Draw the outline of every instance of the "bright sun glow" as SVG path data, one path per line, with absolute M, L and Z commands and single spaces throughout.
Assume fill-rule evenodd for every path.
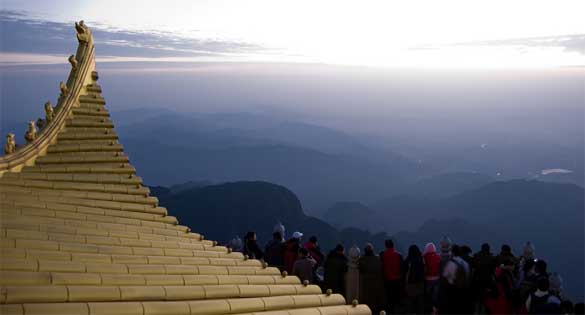
M 193 1 L 187 0 L 165 1 L 127 1 L 111 0 L 89 1 L 56 1 L 36 3 L 8 0 L 3 5 L 9 9 L 24 10 L 40 18 L 67 21 L 82 19 L 105 27 L 143 31 L 156 30 L 192 38 L 226 39 L 257 44 L 267 48 L 270 53 L 238 56 L 242 60 L 287 61 L 309 61 L 336 64 L 379 66 L 435 68 L 525 68 L 585 65 L 585 46 L 578 51 L 570 51 L 561 46 L 540 46 L 506 43 L 505 40 L 585 34 L 585 24 L 582 17 L 585 7 L 585 1 L 538 1 L 534 0 L 494 1 L 312 1 L 305 0 L 285 1 L 262 0 L 252 1 L 233 0 Z M 488 41 L 497 41 L 503 41 L 496 45 Z

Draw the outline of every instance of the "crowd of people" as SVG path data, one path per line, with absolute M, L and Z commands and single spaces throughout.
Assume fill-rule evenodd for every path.
M 235 239 L 228 245 L 251 258 L 261 260 L 299 278 L 302 282 L 316 284 L 327 290 L 344 295 L 347 300 L 359 299 L 360 303 L 367 304 L 375 315 L 382 311 L 391 314 L 584 314 L 584 303 L 573 303 L 563 296 L 562 279 L 558 274 L 549 272 L 546 261 L 536 258 L 533 244 L 527 242 L 520 256 L 514 256 L 510 245 L 502 245 L 499 254 L 492 253 L 490 245 L 485 242 L 475 254 L 469 246 L 453 244 L 448 237 L 442 237 L 438 250 L 434 242 L 427 243 L 422 251 L 417 245 L 410 245 L 406 258 L 396 249 L 393 239 L 386 240 L 384 250 L 376 254 L 373 244 L 366 244 L 362 252 L 354 245 L 347 254 L 343 245 L 338 243 L 326 256 L 321 250 L 316 236 L 312 236 L 303 244 L 303 233 L 295 231 L 289 239 L 285 239 L 284 226 L 279 224 L 274 228 L 273 238 L 263 248 L 258 244 L 255 232 L 248 232 L 243 240 Z

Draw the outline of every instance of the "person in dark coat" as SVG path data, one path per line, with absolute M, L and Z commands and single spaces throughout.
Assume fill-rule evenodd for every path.
M 260 248 L 257 242 L 257 237 L 255 232 L 248 232 L 244 238 L 244 245 L 243 254 L 248 255 L 249 258 L 254 259 L 262 259 L 264 254 L 262 250 Z
M 381 261 L 379 257 L 374 254 L 374 248 L 372 244 L 367 244 L 364 249 L 364 255 L 358 261 L 358 267 L 360 274 L 360 295 L 359 293 L 360 302 L 368 305 L 374 314 L 378 314 L 383 308 L 385 304 L 384 299 L 384 291 L 382 271 Z
M 334 293 L 345 294 L 345 275 L 348 269 L 348 260 L 344 253 L 344 249 L 343 245 L 339 244 L 327 255 L 324 265 L 324 281 L 325 289 L 331 289 Z
M 284 242 L 282 236 L 280 232 L 273 232 L 273 239 L 267 243 L 265 247 L 264 260 L 271 266 L 277 267 L 282 270 L 284 265 L 284 258 L 283 260 L 284 252 Z
M 472 261 L 473 259 L 472 254 L 472 250 L 469 246 L 465 245 L 461 246 L 462 255 L 461 258 L 468 263 L 468 264 L 472 270 L 473 273 L 473 266 Z
M 472 260 L 474 272 L 473 274 L 472 287 L 474 294 L 474 302 L 479 304 L 475 307 L 480 310 L 484 307 L 483 303 L 485 290 L 491 285 L 493 276 L 496 268 L 496 257 L 491 252 L 489 243 L 485 243 L 481 245 L 481 250 L 474 255 Z
M 550 283 L 548 278 L 542 277 L 537 281 L 537 290 L 529 295 L 528 299 L 526 301 L 526 308 L 530 314 L 560 314 L 560 299 L 549 292 L 550 287 Z
M 424 295 L 425 269 L 424 262 L 419 247 L 411 244 L 408 255 L 404 262 L 404 270 L 405 274 L 404 277 L 406 285 L 406 289 L 409 305 L 408 304 L 409 313 L 414 314 L 422 314 L 424 311 Z
M 505 244 L 501 246 L 501 251 L 499 254 L 496 259 L 497 266 L 499 266 L 503 265 L 506 261 L 510 260 L 514 262 L 514 264 L 517 260 L 517 258 L 513 255 L 512 250 L 510 246 L 506 244 Z
M 535 262 L 535 266 L 534 268 L 536 275 L 537 279 L 544 278 L 549 278 L 548 267 L 546 261 L 542 260 L 543 259 L 539 259 Z
M 537 283 L 538 277 L 535 271 L 535 260 L 526 260 L 523 264 L 517 280 L 515 286 L 516 290 L 515 307 L 518 311 L 518 313 L 527 313 L 527 309 L 522 312 L 525 302 L 530 294 L 536 290 Z

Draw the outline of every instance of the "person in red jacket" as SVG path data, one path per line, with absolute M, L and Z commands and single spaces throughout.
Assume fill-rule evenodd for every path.
M 287 241 L 284 245 L 285 250 L 284 251 L 284 269 L 287 273 L 292 275 L 293 268 L 294 264 L 297 260 L 298 256 L 298 252 L 301 247 L 301 240 L 303 233 L 297 231 L 293 233 L 292 238 Z
M 402 284 L 402 270 L 403 260 L 402 255 L 395 250 L 394 243 L 390 238 L 385 243 L 386 250 L 381 254 L 382 266 L 382 270 L 384 279 L 385 289 L 387 297 L 387 313 L 394 313 L 396 306 L 400 300 Z
M 426 311 L 430 313 L 432 305 L 436 307 L 438 295 L 438 288 L 440 276 L 440 269 L 441 257 L 437 252 L 435 244 L 431 242 L 426 244 L 423 253 L 423 257 L 425 265 L 425 274 L 426 290 L 425 303 Z
M 309 240 L 309 241 L 304 244 L 304 248 L 308 250 L 309 254 L 309 256 L 315 260 L 316 262 L 315 268 L 321 265 L 324 259 L 324 254 L 322 253 L 316 236 L 311 236 Z
M 513 292 L 513 284 L 514 278 L 513 273 L 515 266 L 514 260 L 508 259 L 500 266 L 495 269 L 495 283 L 487 290 L 488 292 L 485 297 L 485 304 L 491 315 L 492 314 L 513 314 L 512 300 Z

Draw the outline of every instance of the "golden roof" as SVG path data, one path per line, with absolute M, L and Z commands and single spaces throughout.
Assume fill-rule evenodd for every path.
M 102 97 L 95 68 L 93 39 L 90 30 L 81 22 L 76 24 L 79 45 L 76 54 L 68 59 L 72 67 L 68 80 L 60 85 L 61 94 L 57 106 L 45 105 L 48 123 L 38 132 L 27 133 L 28 144 L 16 148 L 6 145 L 7 155 L 0 157 L 0 235 L 1 239 L 0 290 L 0 314 L 129 314 L 135 315 L 174 314 L 371 314 L 366 305 L 348 305 L 340 294 L 323 294 L 316 285 L 302 285 L 296 276 L 283 276 L 277 268 L 264 266 L 259 260 L 247 259 L 240 253 L 230 251 L 183 226 L 151 197 L 124 153 Z

